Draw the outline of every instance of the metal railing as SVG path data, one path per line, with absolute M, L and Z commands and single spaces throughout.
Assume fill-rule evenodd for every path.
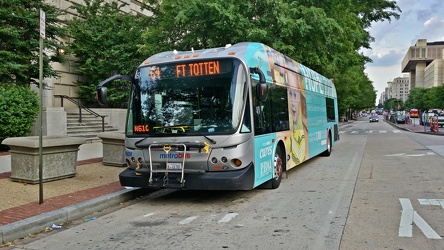
M 69 97 L 65 95 L 54 95 L 54 97 L 60 97 L 61 99 L 61 107 L 64 107 L 64 99 L 66 99 L 78 106 L 79 112 L 79 123 L 82 123 L 82 109 L 89 113 L 97 118 L 97 117 L 101 117 L 102 121 L 102 132 L 105 132 L 105 121 L 104 123 L 105 116 L 99 114 L 95 112 L 89 108 L 82 104 L 78 101 L 71 97 Z

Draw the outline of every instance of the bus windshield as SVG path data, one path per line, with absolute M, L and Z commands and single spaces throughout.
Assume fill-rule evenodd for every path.
M 246 97 L 246 80 L 247 74 L 237 59 L 212 59 L 205 61 L 192 61 L 177 63 L 150 65 L 139 68 L 136 72 L 128 114 L 128 122 L 126 128 L 126 135 L 138 135 L 142 134 L 160 136 L 167 136 L 173 134 L 207 134 L 220 133 L 225 134 L 234 133 L 239 126 Z

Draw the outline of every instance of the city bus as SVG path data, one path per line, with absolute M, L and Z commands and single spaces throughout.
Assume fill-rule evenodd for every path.
M 283 173 L 309 159 L 319 155 L 329 156 L 335 143 L 339 140 L 337 93 L 332 81 L 264 44 L 251 42 L 244 42 L 223 47 L 188 51 L 168 51 L 151 56 L 139 65 L 132 76 L 116 74 L 97 85 L 97 98 L 100 104 L 106 104 L 106 84 L 117 79 L 129 81 L 131 85 L 125 132 L 125 159 L 128 167 L 118 175 L 121 185 L 127 187 L 156 188 L 174 188 L 188 190 L 250 190 L 256 188 L 279 188 Z

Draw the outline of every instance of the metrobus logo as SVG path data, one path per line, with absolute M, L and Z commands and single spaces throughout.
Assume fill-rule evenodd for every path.
M 181 153 L 171 153 L 167 154 L 164 153 L 160 154 L 160 156 L 161 159 L 167 159 L 165 158 L 172 159 L 180 159 L 184 158 L 184 155 Z M 185 156 L 186 159 L 189 159 L 190 158 L 190 154 L 188 152 Z

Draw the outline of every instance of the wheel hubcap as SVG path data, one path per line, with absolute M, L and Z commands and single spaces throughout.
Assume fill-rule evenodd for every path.
M 274 178 L 278 179 L 281 176 L 283 171 L 282 166 L 282 159 L 278 156 L 280 155 L 276 155 L 275 160 L 275 167 L 276 177 Z

